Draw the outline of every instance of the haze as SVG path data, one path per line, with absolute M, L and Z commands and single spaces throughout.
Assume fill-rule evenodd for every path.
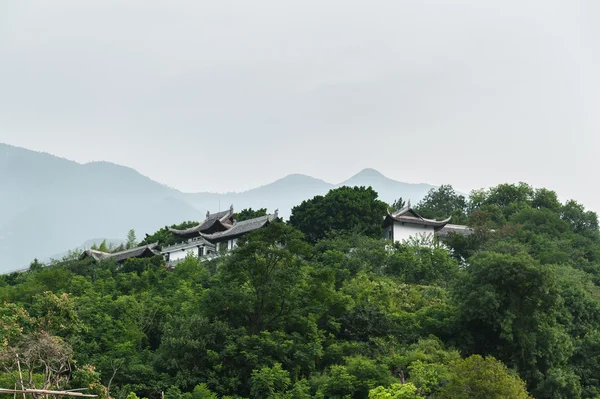
M 364 167 L 373 167 L 392 178 L 408 182 L 449 183 L 463 191 L 505 182 L 523 181 L 557 190 L 562 199 L 574 198 L 600 211 L 600 189 L 595 183 L 600 97 L 600 27 L 600 4 L 596 1 L 346 1 L 115 1 L 99 0 L 11 1 L 0 2 L 0 141 L 84 162 L 105 160 L 133 167 L 149 177 L 184 191 L 238 191 L 267 183 L 290 173 L 304 173 L 338 183 Z

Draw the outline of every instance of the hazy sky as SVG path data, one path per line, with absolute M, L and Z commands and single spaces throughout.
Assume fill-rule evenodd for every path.
M 600 211 L 600 186 L 596 184 L 600 120 L 600 0 L 579 1 L 527 0 L 299 1 L 272 0 L 243 1 L 0 0 L 0 141 L 55 154 L 78 161 L 105 160 L 130 166 L 157 180 L 185 191 L 220 191 L 248 189 L 291 173 L 306 173 L 335 183 L 366 167 L 373 167 L 392 178 L 409 182 L 450 183 L 463 191 L 504 182 L 524 181 L 557 190 L 562 198 L 573 197 Z

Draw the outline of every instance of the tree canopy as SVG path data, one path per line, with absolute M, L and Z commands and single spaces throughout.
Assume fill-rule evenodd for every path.
M 382 233 L 382 221 L 387 212 L 388 205 L 378 199 L 378 194 L 370 187 L 350 187 L 344 186 L 329 191 L 325 196 L 317 196 L 312 199 L 304 201 L 299 205 L 293 208 L 290 218 L 290 224 L 303 232 L 308 240 L 314 243 L 333 232 L 350 233 L 354 232 L 372 237 L 380 237 Z

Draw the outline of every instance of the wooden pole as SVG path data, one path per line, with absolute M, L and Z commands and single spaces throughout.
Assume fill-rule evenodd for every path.
M 23 391 L 25 390 L 23 380 L 22 373 L 20 365 L 19 355 L 17 353 L 16 355 L 17 362 L 18 368 L 20 381 L 21 387 Z M 23 398 L 26 399 L 26 396 L 24 391 L 23 394 Z
M 39 389 L 26 389 L 22 390 L 14 389 L 8 389 L 0 388 L 0 394 L 11 394 L 15 393 L 48 395 L 55 396 L 69 396 L 74 397 L 97 398 L 98 395 L 79 393 L 81 392 L 63 391 L 58 391 Z

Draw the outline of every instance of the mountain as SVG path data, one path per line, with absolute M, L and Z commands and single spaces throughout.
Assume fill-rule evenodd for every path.
M 271 212 L 278 208 L 281 217 L 288 217 L 292 207 L 300 203 L 304 200 L 320 194 L 325 194 L 336 186 L 321 180 L 306 175 L 298 174 L 292 174 L 266 185 L 240 193 L 228 193 L 222 194 L 206 193 L 186 194 L 186 200 L 195 207 L 201 209 L 214 209 L 219 210 L 219 204 L 221 211 L 233 204 L 237 210 L 245 208 L 266 208 Z
M 422 183 L 418 184 L 405 183 L 396 181 L 385 176 L 376 170 L 367 168 L 338 185 L 339 186 L 371 186 L 379 193 L 379 198 L 386 202 L 391 203 L 401 196 L 405 200 L 411 199 L 415 203 L 421 199 L 434 186 Z
M 266 185 L 242 192 L 226 193 L 184 193 L 152 180 L 131 168 L 106 162 L 95 162 L 84 164 L 50 155 L 0 143 L 0 186 L 4 195 L 0 196 L 0 250 L 3 255 L 0 261 L 0 272 L 18 269 L 28 265 L 34 257 L 43 260 L 77 247 L 91 237 L 125 237 L 129 229 L 135 229 L 139 239 L 161 227 L 187 220 L 201 220 L 208 209 L 212 212 L 225 209 L 233 204 L 238 211 L 244 208 L 266 208 L 271 212 L 278 208 L 281 216 L 288 218 L 292 207 L 313 196 L 326 194 L 330 189 L 344 185 L 372 186 L 384 201 L 391 202 L 401 196 L 414 202 L 419 201 L 432 186 L 425 184 L 407 184 L 390 179 L 373 169 L 365 169 L 343 182 L 334 184 L 302 174 L 292 174 Z

